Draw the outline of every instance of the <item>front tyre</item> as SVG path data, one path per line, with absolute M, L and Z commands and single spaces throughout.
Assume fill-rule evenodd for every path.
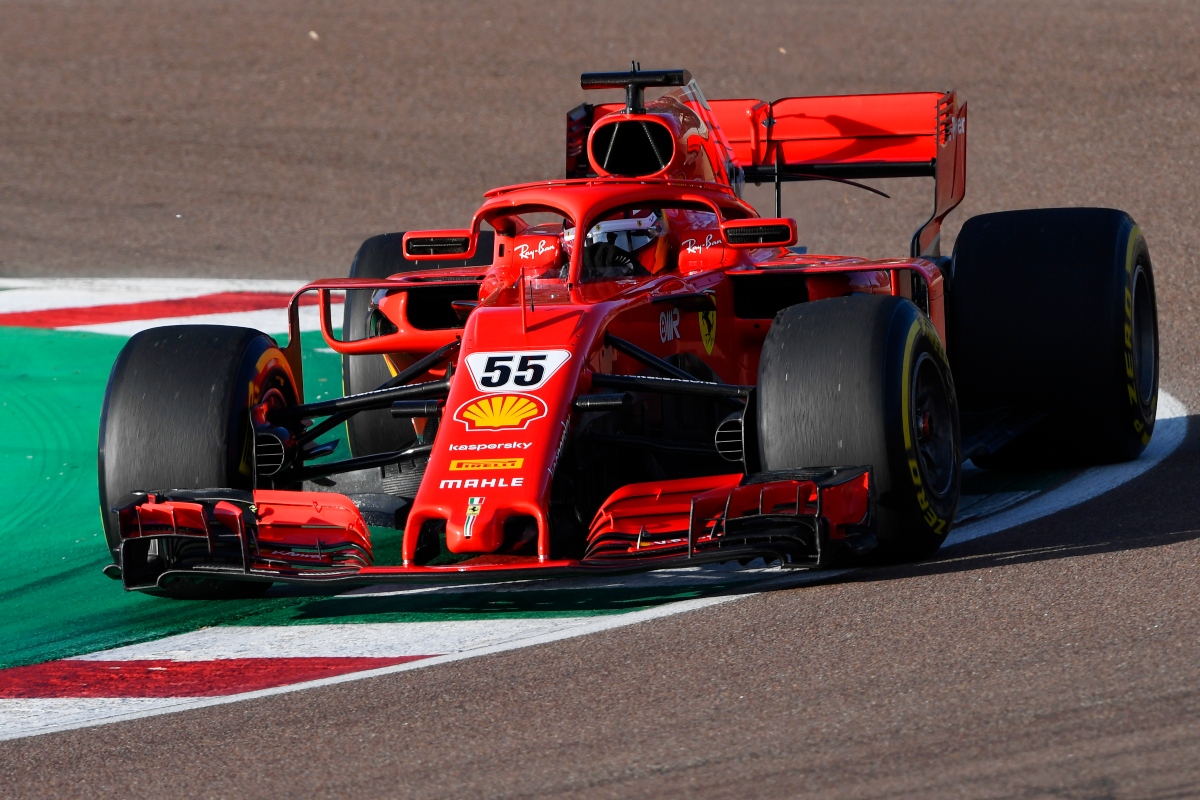
M 253 438 L 248 411 L 273 393 L 281 404 L 296 403 L 295 382 L 286 359 L 271 336 L 250 329 L 221 326 L 186 325 L 154 328 L 137 333 L 124 346 L 112 368 L 101 415 L 98 460 L 100 507 L 106 541 L 115 562 L 119 559 L 120 539 L 114 508 L 133 491 L 218 488 L 245 490 L 253 489 Z M 220 581 L 210 578 L 178 578 L 163 592 L 176 597 L 230 597 L 259 595 L 270 583 Z
M 883 556 L 897 561 L 927 558 L 939 548 L 951 528 L 960 490 L 959 425 L 954 385 L 941 340 L 927 318 L 909 300 L 887 296 L 853 295 L 791 306 L 777 315 L 762 349 L 757 392 L 760 461 L 764 471 L 843 466 L 871 466 L 876 496 L 875 530 Z

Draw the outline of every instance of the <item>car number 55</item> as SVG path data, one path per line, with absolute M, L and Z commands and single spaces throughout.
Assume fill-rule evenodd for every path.
M 482 392 L 496 392 L 518 390 L 527 391 L 540 389 L 570 357 L 570 352 L 566 350 L 534 351 L 478 352 L 468 354 L 465 358 L 468 370 L 477 389 Z

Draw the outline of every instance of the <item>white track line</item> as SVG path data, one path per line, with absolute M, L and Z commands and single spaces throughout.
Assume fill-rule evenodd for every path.
M 68 730 L 170 712 L 176 700 L 159 698 L 40 698 L 0 700 L 0 741 Z
M 572 628 L 592 622 L 595 616 L 578 617 L 386 623 L 308 624 L 285 626 L 219 626 L 167 637 L 162 639 L 79 656 L 71 660 L 90 661 L 162 660 L 183 661 L 202 661 L 245 658 L 395 657 L 441 655 L 503 644 Z
M 286 333 L 288 329 L 287 308 L 245 311 L 167 318 L 162 318 L 62 327 L 57 330 L 87 332 L 123 336 L 131 336 L 144 330 L 170 325 L 200 324 L 207 325 L 228 325 L 251 328 L 270 334 Z M 320 330 L 319 310 L 317 306 L 302 306 L 299 310 L 300 329 L 304 332 Z M 336 328 L 340 327 L 342 319 L 340 303 L 332 307 L 332 320 Z
M 302 281 L 280 280 L 172 279 L 131 279 L 0 279 L 0 313 L 90 307 L 186 298 L 226 292 L 263 292 L 290 295 L 306 284 Z

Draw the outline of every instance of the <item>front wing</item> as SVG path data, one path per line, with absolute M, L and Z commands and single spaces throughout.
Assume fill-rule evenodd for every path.
M 161 588 L 181 576 L 276 582 L 335 584 L 490 581 L 636 571 L 759 558 L 788 567 L 824 567 L 839 550 L 862 552 L 873 547 L 874 496 L 870 468 L 844 467 L 685 479 L 629 485 L 615 492 L 601 507 L 588 532 L 585 553 L 577 559 L 497 554 L 468 556 L 453 563 L 376 565 L 369 527 L 351 498 L 335 493 L 290 491 L 183 490 L 136 493 L 117 511 L 121 542 L 119 567 L 126 590 Z

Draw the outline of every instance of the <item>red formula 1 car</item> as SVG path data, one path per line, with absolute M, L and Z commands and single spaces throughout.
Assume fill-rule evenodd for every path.
M 792 567 L 819 567 L 853 558 L 916 559 L 935 553 L 953 524 L 964 460 L 988 467 L 1133 459 L 1149 442 L 1155 419 L 1158 377 L 1156 308 L 1148 249 L 1136 224 L 1122 211 L 1088 208 L 1028 210 L 975 216 L 962 227 L 952 258 L 940 255 L 940 226 L 964 194 L 967 115 L 953 92 L 708 101 L 685 70 L 584 74 L 584 89 L 624 89 L 625 103 L 580 106 L 567 114 L 567 178 L 492 190 L 466 229 L 382 234 L 362 244 L 347 279 L 316 280 L 293 297 L 287 346 L 255 330 L 204 326 L 158 327 L 131 338 L 113 367 L 100 428 L 100 493 L 107 541 L 125 588 L 194 596 L 255 592 L 270 583 L 496 579 L 634 570 L 758 558 Z M 933 177 L 934 213 L 914 234 L 907 257 L 885 260 L 807 253 L 778 207 L 782 181 Z M 305 404 L 298 318 L 301 295 L 317 294 L 325 342 L 344 357 L 345 397 Z M 776 216 L 764 219 L 740 197 L 745 180 L 776 185 Z M 351 457 L 329 460 L 336 443 L 321 440 L 345 423 Z M 331 297 L 346 292 L 341 339 L 332 321 Z M 648 86 L 667 90 L 647 102 Z

